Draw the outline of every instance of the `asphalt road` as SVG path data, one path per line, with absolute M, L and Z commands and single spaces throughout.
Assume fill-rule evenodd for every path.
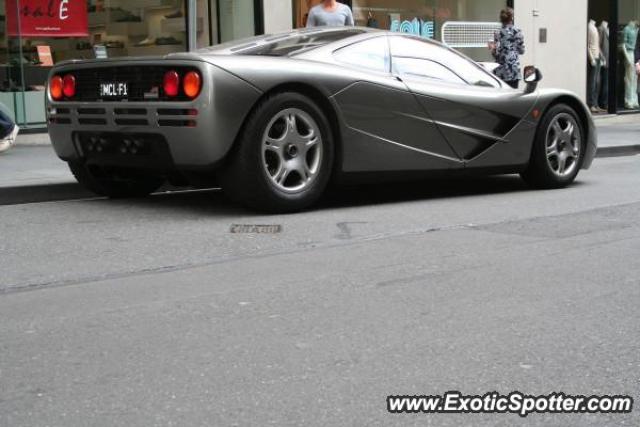
M 0 206 L 0 426 L 329 426 L 364 425 L 471 426 L 639 426 L 640 408 L 627 415 L 532 415 L 525 419 L 512 415 L 391 415 L 386 412 L 386 395 L 440 394 L 453 389 L 468 394 L 520 391 L 529 394 L 630 394 L 640 406 L 640 226 L 640 156 L 600 159 L 571 188 L 557 191 L 530 191 L 515 177 L 355 188 L 331 194 L 315 211 L 285 216 L 259 216 L 230 204 L 218 191 L 166 194 L 129 201 L 94 199 Z M 233 224 L 281 225 L 281 232 L 273 234 L 231 233 Z

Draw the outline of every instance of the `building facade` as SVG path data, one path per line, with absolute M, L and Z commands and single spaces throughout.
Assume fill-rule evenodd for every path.
M 0 0 L 0 103 L 24 127 L 44 128 L 44 87 L 47 74 L 53 64 L 68 59 L 159 55 L 201 47 L 264 33 L 274 33 L 305 26 L 307 10 L 320 0 Z M 576 92 L 585 100 L 596 98 L 598 105 L 613 113 L 637 111 L 638 80 L 635 65 L 640 58 L 640 42 L 637 35 L 640 16 L 640 0 L 342 0 L 352 8 L 356 25 L 406 32 L 439 40 L 481 62 L 492 62 L 486 44 L 499 26 L 497 17 L 500 10 L 507 6 L 514 7 L 516 23 L 525 33 L 526 52 L 521 62 L 538 66 L 544 75 L 541 87 L 560 87 Z M 598 30 L 599 62 L 593 66 L 587 49 L 594 41 L 590 19 Z M 603 21 L 610 31 L 603 32 Z

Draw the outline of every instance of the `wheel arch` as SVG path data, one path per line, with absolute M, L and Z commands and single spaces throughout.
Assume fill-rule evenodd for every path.
M 322 111 L 326 114 L 329 124 L 334 144 L 334 161 L 332 167 L 332 176 L 342 169 L 342 146 L 343 142 L 342 133 L 340 129 L 340 120 L 336 108 L 331 102 L 326 94 L 320 89 L 309 83 L 295 82 L 287 82 L 275 86 L 264 92 L 255 102 L 251 109 L 245 117 L 242 125 L 237 134 L 233 145 L 235 148 L 238 144 L 237 140 L 240 136 L 249 118 L 264 100 L 278 93 L 291 92 L 299 93 L 308 97 L 317 104 Z
M 582 126 L 582 130 L 584 133 L 584 141 L 586 145 L 592 137 L 591 132 L 593 131 L 589 125 L 590 119 L 590 114 L 581 101 L 573 95 L 563 94 L 553 98 L 546 106 L 541 117 L 544 117 L 550 109 L 557 105 L 562 104 L 568 105 L 570 107 L 575 111 Z M 542 119 L 541 121 L 538 123 L 542 123 Z M 540 129 L 536 130 L 540 132 Z

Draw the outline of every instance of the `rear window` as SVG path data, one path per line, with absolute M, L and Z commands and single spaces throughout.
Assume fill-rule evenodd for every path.
M 264 43 L 257 44 L 256 46 L 246 45 L 231 49 L 232 53 L 240 55 L 282 56 L 290 56 L 319 47 L 360 34 L 365 32 L 362 30 L 355 30 L 345 31 L 345 30 L 314 33 L 299 33 L 292 36 L 274 36 L 262 40 Z

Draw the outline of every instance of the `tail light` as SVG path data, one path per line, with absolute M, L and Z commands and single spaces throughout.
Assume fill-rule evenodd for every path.
M 188 97 L 193 99 L 197 97 L 201 89 L 201 77 L 199 73 L 195 71 L 190 71 L 184 76 L 183 83 L 183 91 Z
M 63 81 L 63 92 L 64 96 L 68 98 L 72 98 L 76 93 L 76 80 L 74 76 L 70 74 L 68 74 L 64 76 Z
M 51 78 L 49 85 L 49 89 L 51 96 L 54 100 L 61 100 L 63 97 L 63 78 L 57 75 Z
M 180 77 L 176 71 L 171 70 L 166 72 L 163 79 L 163 89 L 166 96 L 173 97 L 178 96 L 180 87 Z

